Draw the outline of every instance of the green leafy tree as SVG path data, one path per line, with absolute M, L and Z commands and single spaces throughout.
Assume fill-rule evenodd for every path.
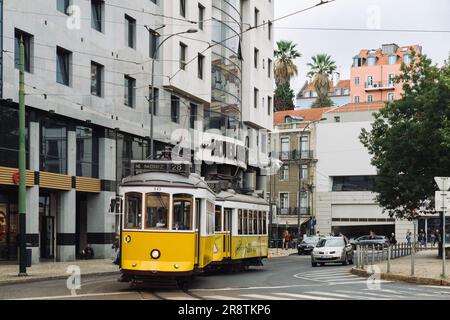
M 279 111 L 292 110 L 294 109 L 293 99 L 294 97 L 294 93 L 292 89 L 290 88 L 289 83 L 285 83 L 276 87 L 274 98 L 274 107 L 275 111 Z
M 311 78 L 313 85 L 318 97 L 318 102 L 316 107 L 322 107 L 329 106 L 329 100 L 327 97 L 331 85 L 333 72 L 336 70 L 336 64 L 329 55 L 325 54 L 318 54 L 312 57 L 312 63 L 308 63 L 307 65 L 311 70 L 307 73 L 307 77 Z
M 330 107 L 334 105 L 333 101 L 327 97 L 323 98 L 325 99 L 318 99 L 312 103 L 311 108 L 323 108 Z
M 298 75 L 298 69 L 294 62 L 295 58 L 296 59 L 302 56 L 297 50 L 296 45 L 291 41 L 282 40 L 277 42 L 277 49 L 273 52 L 276 59 L 274 65 L 274 73 L 275 81 L 277 86 L 288 83 L 290 83 L 290 81 L 294 76 Z
M 450 176 L 450 97 L 450 68 L 447 61 L 442 68 L 435 65 L 425 56 L 416 56 L 414 51 L 415 60 L 409 65 L 402 64 L 402 73 L 395 81 L 403 84 L 404 94 L 402 99 L 389 103 L 375 115 L 375 120 L 370 131 L 363 130 L 360 136 L 360 140 L 369 151 L 372 156 L 372 163 L 377 169 L 378 173 L 374 181 L 374 190 L 377 194 L 377 201 L 391 217 L 414 219 L 418 214 L 418 208 L 425 206 L 427 210 L 433 211 L 434 202 L 432 202 L 437 187 L 434 181 L 434 176 Z

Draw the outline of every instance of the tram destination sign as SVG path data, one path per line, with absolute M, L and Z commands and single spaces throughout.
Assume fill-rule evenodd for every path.
M 146 160 L 148 161 L 132 161 L 133 170 L 133 174 L 136 175 L 144 173 L 154 172 L 169 173 L 179 174 L 189 176 L 190 172 L 190 162 L 184 162 L 178 161 L 174 162 L 168 161 Z

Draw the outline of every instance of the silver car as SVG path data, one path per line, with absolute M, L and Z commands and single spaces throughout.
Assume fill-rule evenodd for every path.
M 344 265 L 353 264 L 354 251 L 352 246 L 345 237 L 327 237 L 319 240 L 316 246 L 313 250 L 311 254 L 311 263 L 314 268 L 319 264 L 320 265 L 331 262 L 334 263 L 341 263 Z

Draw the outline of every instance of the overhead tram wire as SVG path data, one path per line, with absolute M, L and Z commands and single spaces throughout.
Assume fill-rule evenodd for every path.
M 335 28 L 315 27 L 274 27 L 275 29 L 284 30 L 300 30 L 323 31 L 338 31 L 361 32 L 395 32 L 416 33 L 450 33 L 450 30 L 436 30 L 414 29 L 378 29 L 356 28 Z
M 247 29 L 238 34 L 229 37 L 221 41 L 210 45 L 201 52 L 201 54 L 216 46 L 224 43 L 238 36 L 241 36 L 249 31 L 254 30 L 269 24 L 269 23 L 273 23 L 304 12 L 314 9 L 323 5 L 331 3 L 337 0 L 329 0 L 325 1 L 321 0 L 321 2 L 314 5 L 288 14 L 275 19 L 271 21 L 266 21 L 259 25 L 251 26 Z M 169 77 L 169 82 L 183 69 L 179 68 L 174 74 Z M 193 58 L 185 63 L 185 66 L 189 65 L 189 64 L 197 59 L 198 55 Z

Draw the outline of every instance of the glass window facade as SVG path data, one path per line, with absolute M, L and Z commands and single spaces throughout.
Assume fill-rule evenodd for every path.
M 64 174 L 67 174 L 67 128 L 66 124 L 57 120 L 46 118 L 41 121 L 40 158 L 40 166 L 42 171 Z
M 15 52 L 14 50 L 15 66 L 18 70 L 19 68 L 19 57 L 20 41 L 22 38 L 24 45 L 25 61 L 25 65 L 24 67 L 26 72 L 31 72 L 31 68 L 32 50 L 33 37 L 32 35 L 17 29 L 15 29 Z
M 18 168 L 19 137 L 19 127 L 18 110 L 16 109 L 0 105 L 0 166 Z M 28 167 L 29 158 L 28 154 L 29 146 L 26 142 L 27 162 L 27 169 Z M 26 124 L 27 133 L 25 134 L 27 135 L 26 139 L 28 140 L 28 121 Z
M 118 159 L 117 161 L 118 165 L 117 169 L 118 179 L 128 176 L 132 173 L 132 169 L 131 160 L 146 160 L 150 153 L 148 141 L 144 139 L 135 137 L 130 135 L 120 133 L 117 136 L 117 151 Z
M 333 178 L 333 182 L 332 191 L 373 191 L 373 176 L 338 176 Z
M 98 152 L 99 148 L 98 141 L 98 136 L 94 130 L 90 128 L 78 126 L 76 129 L 76 174 L 77 176 L 98 178 L 98 161 L 99 163 Z

